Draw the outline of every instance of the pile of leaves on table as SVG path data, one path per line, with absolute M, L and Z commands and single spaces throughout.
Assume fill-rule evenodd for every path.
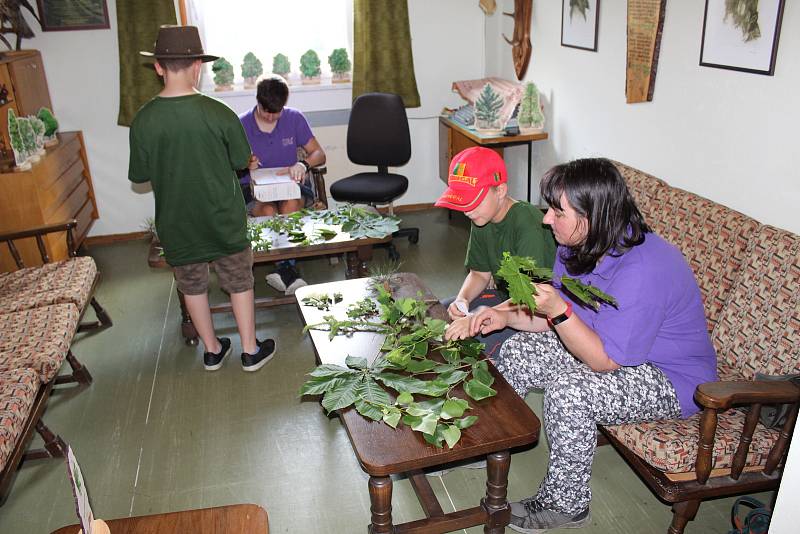
M 305 209 L 286 215 L 277 215 L 260 221 L 248 219 L 247 234 L 254 251 L 266 251 L 270 249 L 273 235 L 287 234 L 290 242 L 302 245 L 318 244 L 332 239 L 338 235 L 337 231 L 327 228 L 317 228 L 308 233 L 305 229 L 309 222 L 315 221 L 332 226 L 340 226 L 343 233 L 348 233 L 351 239 L 370 238 L 382 238 L 393 233 L 399 229 L 399 219 L 393 216 L 386 216 L 348 204 L 333 210 L 313 210 Z

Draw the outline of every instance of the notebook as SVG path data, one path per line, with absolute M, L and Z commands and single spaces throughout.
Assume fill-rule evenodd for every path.
M 250 171 L 251 179 L 253 181 L 254 197 L 258 200 L 264 202 L 269 202 L 292 199 L 296 199 L 301 197 L 301 191 L 299 185 L 287 174 L 280 175 L 276 173 L 283 168 L 263 168 Z

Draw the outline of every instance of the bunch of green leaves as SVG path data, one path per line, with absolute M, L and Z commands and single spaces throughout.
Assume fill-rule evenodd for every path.
M 321 220 L 327 224 L 342 225 L 342 231 L 350 234 L 352 239 L 367 238 L 381 238 L 394 232 L 399 229 L 399 219 L 392 216 L 385 216 L 347 203 L 335 210 L 325 210 L 308 213 L 311 218 Z
M 257 252 L 260 251 L 269 251 L 271 244 L 271 240 L 262 236 L 263 232 L 267 227 L 266 223 L 253 221 L 254 220 L 248 220 L 246 228 L 247 238 L 251 245 L 252 250 Z
M 370 317 L 378 314 L 378 310 L 375 301 L 368 297 L 366 297 L 361 300 L 349 305 L 346 312 L 347 316 L 352 319 L 356 319 Z
M 323 323 L 307 326 L 305 330 L 329 328 L 329 338 L 358 331 L 371 331 L 386 334 L 381 353 L 369 367 L 366 359 L 347 357 L 345 367 L 328 364 L 317 367 L 310 374 L 310 379 L 301 387 L 301 394 L 321 394 L 323 407 L 328 411 L 341 410 L 353 405 L 360 414 L 376 421 L 381 420 L 393 428 L 402 423 L 421 433 L 426 441 L 438 447 L 446 443 L 452 448 L 460 439 L 462 430 L 474 424 L 478 417 L 463 415 L 470 407 L 468 400 L 453 395 L 453 389 L 462 384 L 466 396 L 477 401 L 496 395 L 492 386 L 494 379 L 489 371 L 487 360 L 479 358 L 484 345 L 473 339 L 442 342 L 446 322 L 426 316 L 427 306 L 424 301 L 411 298 L 395 298 L 382 286 L 377 286 L 381 322 L 362 320 L 340 320 L 327 315 Z M 442 359 L 432 359 L 427 356 L 438 351 Z M 361 308 L 368 299 L 362 299 L 354 308 Z M 414 395 L 432 397 L 427 400 L 417 400 Z M 385 388 L 396 391 L 394 398 Z
M 527 306 L 532 312 L 536 310 L 536 303 L 533 296 L 538 294 L 534 283 L 548 282 L 552 280 L 553 273 L 551 269 L 536 266 L 536 262 L 533 258 L 514 256 L 505 251 L 497 276 L 506 281 L 511 302 Z M 563 275 L 561 279 L 561 286 L 584 304 L 598 310 L 602 301 L 613 306 L 618 306 L 615 298 L 595 287 L 584 283 L 579 280 Z
M 301 299 L 302 304 L 324 311 L 329 311 L 331 306 L 337 304 L 343 300 L 342 294 L 336 291 L 332 296 L 327 294 L 313 294 Z

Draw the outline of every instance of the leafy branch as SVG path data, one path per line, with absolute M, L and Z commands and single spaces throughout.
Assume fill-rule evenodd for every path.
M 427 442 L 441 448 L 445 442 L 451 448 L 461 439 L 461 431 L 476 423 L 477 416 L 464 415 L 471 408 L 468 400 L 452 394 L 460 385 L 468 398 L 477 401 L 497 395 L 492 386 L 494 379 L 489 370 L 487 360 L 480 357 L 484 344 L 473 339 L 442 342 L 446 322 L 427 317 L 427 304 L 421 300 L 410 298 L 395 299 L 382 285 L 376 285 L 379 322 L 366 320 L 372 314 L 364 299 L 348 308 L 365 312 L 349 314 L 352 320 L 340 320 L 331 315 L 325 316 L 323 322 L 305 327 L 304 332 L 311 329 L 330 330 L 329 338 L 358 331 L 380 332 L 386 336 L 380 353 L 370 366 L 365 358 L 346 357 L 346 367 L 329 364 L 319 366 L 309 373 L 310 378 L 301 388 L 300 395 L 323 395 L 322 404 L 327 412 L 344 409 L 353 406 L 359 414 L 376 421 L 382 421 L 393 428 L 402 423 L 421 433 Z M 430 359 L 429 355 L 439 352 L 440 358 Z M 422 401 L 416 396 L 431 397 Z M 388 390 L 396 392 L 393 396 Z
M 533 313 L 536 309 L 536 303 L 533 296 L 538 294 L 535 283 L 552 282 L 553 272 L 548 268 L 537 267 L 535 258 L 514 256 L 505 251 L 497 276 L 505 280 L 508 285 L 509 296 L 512 303 L 526 305 Z M 562 275 L 561 280 L 561 286 L 584 304 L 598 310 L 602 302 L 617 307 L 616 299 L 592 285 L 586 284 L 577 279 Z

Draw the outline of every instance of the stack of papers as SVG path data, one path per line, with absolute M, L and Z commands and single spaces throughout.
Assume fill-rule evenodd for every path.
M 254 188 L 254 197 L 258 200 L 264 202 L 269 202 L 292 199 L 296 199 L 301 197 L 301 193 L 299 185 L 291 178 L 289 174 L 278 175 L 277 172 L 282 168 L 263 168 L 250 171 L 251 178 Z

